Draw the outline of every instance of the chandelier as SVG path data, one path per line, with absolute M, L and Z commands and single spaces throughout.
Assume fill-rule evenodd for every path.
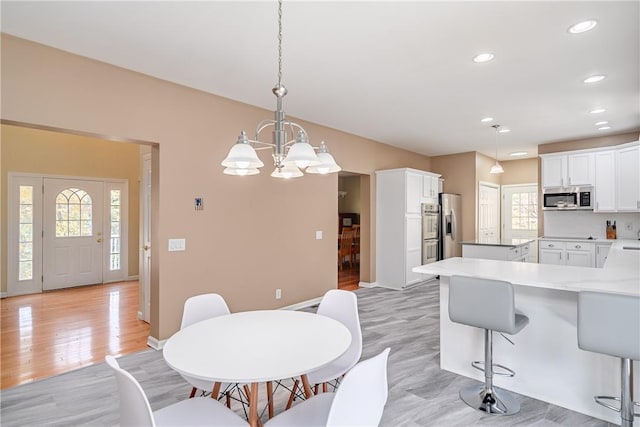
M 504 173 L 504 169 L 503 168 L 498 161 L 498 136 L 500 125 L 495 124 L 497 125 L 492 125 L 492 126 L 495 130 L 496 153 L 495 160 L 495 164 L 491 167 L 490 172 L 492 174 L 497 174 Z
M 272 89 L 277 101 L 274 119 L 265 119 L 257 125 L 254 139 L 249 139 L 245 131 L 241 132 L 237 140 L 222 163 L 225 174 L 242 176 L 259 174 L 259 169 L 265 165 L 257 155 L 256 150 L 271 149 L 275 168 L 271 176 L 277 178 L 293 178 L 303 176 L 303 170 L 308 173 L 317 174 L 337 173 L 341 170 L 323 140 L 318 148 L 310 145 L 307 134 L 302 126 L 286 119 L 282 106 L 282 101 L 288 90 L 281 84 L 282 76 L 282 0 L 278 0 L 278 66 L 277 85 Z M 259 141 L 260 132 L 273 126 L 272 137 L 272 142 Z M 294 139 L 288 140 L 288 130 L 291 135 L 296 135 Z

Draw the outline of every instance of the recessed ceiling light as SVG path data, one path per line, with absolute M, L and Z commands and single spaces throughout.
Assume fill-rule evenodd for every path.
M 599 126 L 604 125 L 610 123 L 607 121 L 600 121 L 596 123 L 595 122 L 595 126 Z
M 595 20 L 586 20 L 575 24 L 570 27 L 569 26 L 568 32 L 572 34 L 577 34 L 582 33 L 588 31 L 592 29 L 597 25 L 597 21 Z
M 612 128 L 609 126 L 601 126 L 603 127 L 599 127 L 598 130 L 607 130 Z
M 590 84 L 591 83 L 595 83 L 603 80 L 607 77 L 604 75 L 594 75 L 584 79 L 584 83 Z
M 510 129 L 504 128 L 502 129 L 501 129 L 497 132 L 501 133 L 505 133 L 510 132 Z
M 602 108 L 598 108 L 593 110 L 592 111 L 591 109 L 590 114 L 598 114 L 602 113 L 606 111 L 606 109 Z
M 519 156 L 523 156 L 528 154 L 528 152 L 524 151 L 517 151 L 519 152 L 514 152 L 510 153 L 510 156 L 516 157 Z
M 492 117 L 487 117 L 482 119 L 481 118 L 481 122 L 485 123 L 490 122 L 494 120 Z
M 483 53 L 475 56 L 473 59 L 474 62 L 479 63 L 487 62 L 493 59 L 494 57 L 494 55 L 490 53 Z

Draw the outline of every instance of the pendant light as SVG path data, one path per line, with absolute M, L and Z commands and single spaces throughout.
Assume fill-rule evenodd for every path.
M 497 124 L 492 126 L 495 130 L 496 155 L 495 156 L 495 164 L 491 167 L 490 172 L 492 174 L 497 174 L 504 173 L 504 169 L 503 168 L 498 161 L 498 136 L 500 125 Z
M 267 119 L 262 121 L 257 125 L 254 140 L 249 140 L 245 131 L 242 131 L 237 141 L 230 150 L 227 157 L 222 161 L 225 174 L 240 176 L 259 174 L 259 169 L 265 164 L 257 157 L 256 149 L 273 149 L 272 156 L 274 160 L 275 169 L 270 176 L 285 179 L 303 176 L 303 169 L 312 174 L 321 174 L 334 173 L 341 170 L 329 152 L 324 142 L 318 147 L 313 147 L 309 142 L 307 133 L 302 126 L 296 123 L 286 120 L 282 105 L 283 98 L 287 93 L 287 89 L 281 84 L 282 72 L 282 0 L 278 0 L 278 81 L 272 92 L 276 97 L 277 103 L 274 120 Z M 265 128 L 273 127 L 272 136 L 274 142 L 264 142 L 259 140 L 259 135 Z M 287 129 L 293 133 L 297 129 L 295 140 L 288 140 Z

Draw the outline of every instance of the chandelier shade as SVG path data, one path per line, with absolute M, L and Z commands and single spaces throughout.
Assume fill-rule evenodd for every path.
M 232 147 L 227 156 L 222 162 L 222 166 L 229 168 L 246 169 L 253 169 L 263 167 L 264 163 L 259 158 L 254 148 L 250 145 L 245 132 L 243 130 L 236 143 Z
M 259 170 L 256 168 L 242 168 L 226 167 L 223 172 L 223 173 L 228 175 L 243 176 L 254 175 L 259 174 Z
M 303 176 L 302 172 L 294 163 L 286 164 L 279 168 L 276 168 L 272 173 L 270 177 L 287 179 L 299 177 Z
M 325 174 L 338 172 L 342 170 L 333 157 L 328 151 L 326 144 L 322 140 L 319 150 L 317 154 L 318 159 L 320 160 L 320 164 L 313 166 L 309 166 L 306 170 L 307 173 L 318 174 Z
M 258 174 L 259 170 L 264 164 L 257 156 L 256 150 L 271 149 L 275 168 L 271 176 L 277 178 L 291 178 L 303 176 L 302 168 L 313 174 L 324 174 L 337 172 L 341 170 L 323 142 L 321 147 L 314 147 L 309 143 L 307 133 L 301 125 L 287 120 L 282 105 L 287 92 L 281 81 L 282 73 L 282 0 L 278 0 L 278 76 L 277 84 L 271 91 L 276 97 L 277 104 L 273 119 L 262 120 L 256 127 L 255 136 L 253 140 L 248 139 L 246 132 L 242 131 L 237 141 L 230 150 L 226 158 L 221 163 L 225 167 L 224 174 L 241 176 Z M 261 141 L 259 138 L 261 131 L 273 126 L 272 137 L 272 142 Z M 297 128 L 297 134 L 295 140 L 289 140 L 287 131 L 291 130 L 291 136 Z

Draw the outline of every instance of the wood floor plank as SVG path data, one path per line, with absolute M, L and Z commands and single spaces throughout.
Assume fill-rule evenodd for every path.
M 138 280 L 108 284 L 94 285 L 2 299 L 0 303 L 1 311 L 0 321 L 1 325 L 0 356 L 1 367 L 0 390 L 70 371 L 80 367 L 102 362 L 107 354 L 116 356 L 133 353 L 147 348 L 149 325 L 137 318 L 138 306 Z

